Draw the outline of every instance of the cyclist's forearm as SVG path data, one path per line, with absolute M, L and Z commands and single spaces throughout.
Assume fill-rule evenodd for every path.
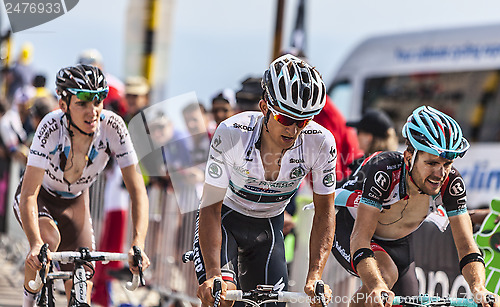
M 485 291 L 485 270 L 484 265 L 480 262 L 471 262 L 463 267 L 462 274 L 467 282 L 472 293 L 476 293 L 481 291 Z
M 205 277 L 208 279 L 214 276 L 218 276 L 221 274 L 220 265 L 220 256 L 222 240 L 221 223 L 221 208 L 222 202 L 209 206 L 200 208 L 199 219 L 199 242 L 205 266 L 207 276 Z
M 144 249 L 144 245 L 145 239 L 147 233 L 149 218 L 148 214 L 149 210 L 149 204 L 147 196 L 144 191 L 144 194 L 135 198 L 137 199 L 132 198 L 132 218 L 133 224 L 132 245 L 140 247 L 142 249 Z
M 321 279 L 322 273 L 331 250 L 335 231 L 335 210 L 333 202 L 333 195 L 320 195 L 322 196 L 315 195 L 315 212 L 310 237 L 310 243 L 309 268 L 307 280 L 317 280 Z
M 34 197 L 27 197 L 25 202 L 21 202 L 20 208 L 20 212 L 22 221 L 23 229 L 25 233 L 31 248 L 37 245 L 43 245 L 43 240 L 41 237 L 38 221 L 38 209 Z

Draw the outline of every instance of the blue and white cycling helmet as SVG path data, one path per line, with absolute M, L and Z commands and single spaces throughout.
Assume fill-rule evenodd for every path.
M 458 123 L 451 117 L 429 106 L 421 106 L 413 111 L 413 112 L 408 118 L 406 123 L 403 127 L 402 132 L 403 137 L 407 139 L 416 150 L 421 150 L 446 159 L 453 160 L 458 157 L 463 157 L 470 146 L 468 142 L 463 136 L 462 131 Z
M 276 105 L 297 119 L 311 118 L 319 113 L 325 105 L 326 101 L 326 87 L 320 75 L 317 70 L 302 60 L 290 54 L 286 54 L 278 58 L 271 63 L 269 69 L 264 72 L 262 83 L 262 87 L 270 101 L 270 105 Z

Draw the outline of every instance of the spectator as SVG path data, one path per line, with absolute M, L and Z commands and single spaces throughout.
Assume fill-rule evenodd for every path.
M 242 82 L 242 88 L 236 93 L 236 97 L 237 105 L 239 111 L 259 111 L 259 102 L 262 97 L 261 78 L 259 77 L 249 77 Z
M 225 89 L 215 95 L 212 100 L 212 107 L 211 111 L 217 126 L 223 121 L 231 116 L 235 113 L 236 101 L 236 97 L 234 91 L 231 89 Z
M 17 90 L 22 87 L 27 85 L 31 85 L 34 75 L 32 63 L 33 59 L 33 46 L 30 42 L 25 42 L 22 46 L 19 54 L 17 59 L 12 68 L 8 71 L 7 76 L 8 89 L 7 94 L 7 98 L 11 103 Z
M 33 98 L 33 101 L 29 110 L 30 112 L 30 119 L 31 125 L 35 130 L 38 125 L 45 115 L 58 108 L 57 101 L 51 96 L 44 97 L 37 97 Z M 32 134 L 27 138 L 32 140 Z
M 111 110 L 115 112 L 123 118 L 127 112 L 127 106 L 126 102 L 124 98 L 124 84 L 117 78 L 111 74 L 107 72 L 105 72 L 106 79 L 107 79 L 109 88 L 109 92 L 107 97 L 104 101 L 104 108 Z M 99 67 L 103 71 L 105 71 L 103 61 L 103 57 L 97 49 L 86 49 L 81 52 L 78 58 L 77 62 L 81 64 L 93 65 Z
M 128 109 L 127 115 L 125 117 L 125 121 L 127 122 L 139 112 L 149 105 L 149 92 L 150 88 L 147 81 L 144 77 L 140 76 L 131 76 L 126 79 L 125 86 L 125 95 L 127 103 Z
M 383 110 L 370 109 L 369 108 L 360 120 L 356 122 L 347 122 L 347 126 L 353 127 L 357 129 L 357 135 L 360 148 L 364 153 L 364 156 L 352 162 L 349 166 L 353 172 L 355 171 L 365 158 L 378 151 L 396 151 L 398 146 L 398 141 L 393 122 Z

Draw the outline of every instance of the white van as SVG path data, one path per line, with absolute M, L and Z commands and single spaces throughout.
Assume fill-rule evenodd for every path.
M 375 37 L 366 40 L 354 49 L 343 63 L 330 85 L 328 91 L 332 99 L 348 119 L 353 120 L 359 119 L 366 108 L 380 108 L 387 112 L 394 121 L 399 135 L 402 127 L 412 110 L 421 105 L 430 105 L 452 116 L 460 123 L 466 137 L 473 145 L 463 159 L 457 159 L 455 165 L 464 178 L 467 188 L 469 208 L 476 208 L 488 205 L 493 197 L 500 197 L 500 24 L 472 27 L 398 34 Z

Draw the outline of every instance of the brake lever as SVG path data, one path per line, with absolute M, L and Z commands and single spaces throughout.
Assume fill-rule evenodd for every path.
M 139 281 L 141 286 L 144 286 L 145 284 L 144 277 L 143 279 L 142 261 L 142 257 L 141 250 L 139 247 L 135 246 L 133 246 L 134 255 L 133 257 L 134 265 L 138 267 L 139 273 Z

